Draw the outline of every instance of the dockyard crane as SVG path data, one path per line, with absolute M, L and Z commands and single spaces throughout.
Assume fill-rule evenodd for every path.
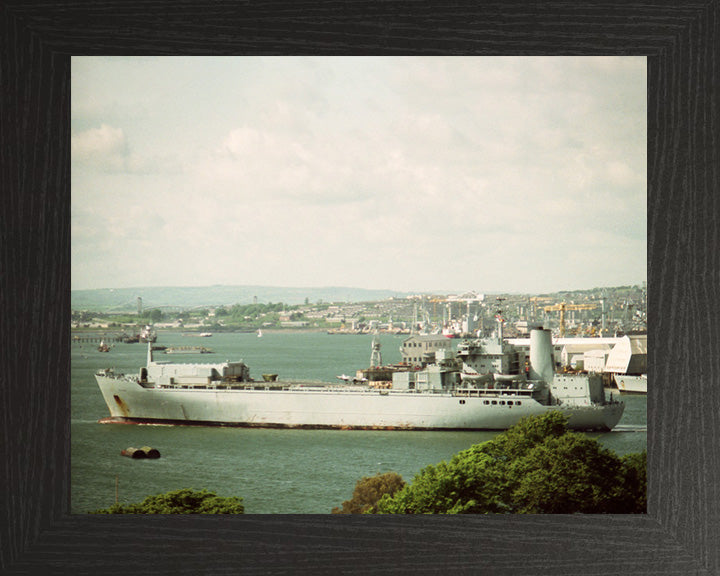
M 530 297 L 529 300 L 532 305 L 532 309 L 533 319 L 537 319 L 537 307 L 538 303 L 543 302 L 552 302 L 553 300 L 552 298 L 544 297 Z
M 560 311 L 560 337 L 564 337 L 565 333 L 565 311 L 570 310 L 589 310 L 597 308 L 597 304 L 566 304 L 565 301 L 551 306 L 545 306 L 544 311 Z
M 441 297 L 437 296 L 429 299 L 429 302 L 433 303 L 433 317 L 437 322 L 437 303 L 444 303 L 448 300 L 447 299 L 446 297 Z

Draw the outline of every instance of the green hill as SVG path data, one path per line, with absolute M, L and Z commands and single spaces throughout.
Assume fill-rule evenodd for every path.
M 288 304 L 301 304 L 307 301 L 314 303 L 320 300 L 327 302 L 356 302 L 382 300 L 391 297 L 405 297 L 407 293 L 385 290 L 375 290 L 347 287 L 325 287 L 317 288 L 252 286 L 211 286 L 207 287 L 147 287 L 108 289 L 76 290 L 71 291 L 71 306 L 73 310 L 87 310 L 101 312 L 131 312 L 137 310 L 137 298 L 142 298 L 143 308 L 178 308 L 211 307 L 222 305 L 251 304 L 257 298 L 257 303 L 280 302 Z

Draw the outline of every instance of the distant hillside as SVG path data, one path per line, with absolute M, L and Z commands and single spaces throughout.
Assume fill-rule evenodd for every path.
M 85 310 L 109 312 L 131 312 L 137 310 L 137 298 L 141 296 L 144 309 L 157 308 L 186 308 L 253 303 L 256 296 L 258 303 L 279 302 L 290 304 L 303 304 L 307 298 L 310 303 L 315 303 L 319 300 L 326 302 L 356 302 L 382 300 L 391 297 L 405 297 L 407 293 L 346 287 L 304 288 L 298 287 L 238 286 L 211 286 L 207 287 L 146 287 L 115 289 L 71 290 L 71 306 L 73 310 Z

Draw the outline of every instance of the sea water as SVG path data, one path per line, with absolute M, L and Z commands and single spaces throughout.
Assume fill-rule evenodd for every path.
M 71 344 L 71 512 L 80 514 L 113 505 L 117 494 L 119 503 L 140 502 L 147 496 L 184 488 L 211 490 L 221 496 L 242 496 L 246 513 L 330 513 L 332 508 L 351 498 L 356 481 L 363 477 L 391 471 L 398 473 L 408 482 L 426 466 L 451 458 L 457 452 L 494 437 L 498 432 L 315 430 L 101 424 L 97 421 L 110 415 L 93 376 L 97 369 L 110 368 L 133 375 L 146 363 L 147 345 L 116 343 L 108 354 L 99 352 L 96 344 Z M 277 373 L 281 379 L 339 382 L 336 377 L 343 374 L 354 376 L 356 371 L 369 365 L 373 335 L 332 335 L 321 332 L 278 332 L 251 333 L 216 333 L 207 338 L 162 331 L 156 344 L 167 346 L 203 346 L 213 350 L 213 354 L 171 355 L 155 352 L 155 358 L 177 362 L 216 362 L 242 360 L 250 367 L 251 376 L 258 380 L 266 373 Z M 618 426 L 612 432 L 588 434 L 620 455 L 647 449 L 646 396 L 622 396 L 627 408 Z M 400 362 L 400 348 L 406 336 L 380 334 L 383 363 Z M 154 460 L 134 460 L 120 455 L 123 448 L 151 446 L 161 451 L 162 458 Z

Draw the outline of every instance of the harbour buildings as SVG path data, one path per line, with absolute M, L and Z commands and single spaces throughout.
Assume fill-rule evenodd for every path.
M 413 366 L 422 366 L 434 360 L 436 353 L 440 350 L 452 350 L 452 341 L 442 335 L 426 335 L 414 334 L 404 340 L 401 349 L 402 358 L 400 362 Z

